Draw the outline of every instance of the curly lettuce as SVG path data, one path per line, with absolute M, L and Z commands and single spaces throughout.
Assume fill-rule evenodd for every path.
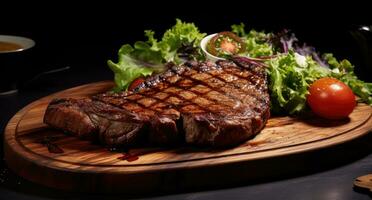
M 266 62 L 268 67 L 267 72 L 269 76 L 269 85 L 271 104 L 271 110 L 275 113 L 284 113 L 295 114 L 300 113 L 306 110 L 306 98 L 308 94 L 308 89 L 311 83 L 320 78 L 325 77 L 330 75 L 330 71 L 325 68 L 320 66 L 308 56 L 308 57 L 303 56 L 291 50 L 286 54 L 279 55 L 275 58 L 271 59 Z
M 340 80 L 349 86 L 356 95 L 360 97 L 359 101 L 364 102 L 370 105 L 372 105 L 372 83 L 368 83 L 358 79 L 354 72 L 354 67 L 349 61 L 345 59 L 341 61 L 339 61 L 330 53 L 325 53 L 327 54 L 323 54 L 323 58 L 325 59 L 329 66 L 332 72 L 332 77 L 336 78 Z
M 306 98 L 309 93 L 308 90 L 309 86 L 316 80 L 323 77 L 331 77 L 336 78 L 348 85 L 356 95 L 360 97 L 359 101 L 372 105 L 372 83 L 367 83 L 359 79 L 354 73 L 354 66 L 346 59 L 339 61 L 331 54 L 324 54 L 323 57 L 325 61 L 328 65 L 325 67 L 316 62 L 311 55 L 305 56 L 299 54 L 292 49 L 287 52 L 289 53 L 280 54 L 275 58 L 270 59 L 266 63 L 268 67 L 267 70 L 269 77 L 269 86 L 271 101 L 271 110 L 275 113 L 283 113 L 296 114 L 301 113 L 307 110 Z
M 138 42 L 134 44 L 134 48 L 130 45 L 123 45 L 120 49 L 118 55 L 119 58 L 117 64 L 110 60 L 109 59 L 107 63 L 110 68 L 114 73 L 114 78 L 116 85 L 115 91 L 127 90 L 131 82 L 137 78 L 143 76 L 148 76 L 152 74 L 155 70 L 161 71 L 163 67 L 162 58 L 158 53 L 149 49 L 146 43 Z
M 131 82 L 137 78 L 143 76 L 148 76 L 156 72 L 160 72 L 165 70 L 165 63 L 172 62 L 179 64 L 189 59 L 197 59 L 199 60 L 204 59 L 203 55 L 198 46 L 201 40 L 206 34 L 200 32 L 196 26 L 192 23 L 185 23 L 178 19 L 177 19 L 175 25 L 164 33 L 160 41 L 154 37 L 155 33 L 151 30 L 145 30 L 145 36 L 147 37 L 147 41 L 137 41 L 134 45 L 126 44 L 121 47 L 118 53 L 118 62 L 116 63 L 110 60 L 107 63 L 110 68 L 114 73 L 114 78 L 116 85 L 115 91 L 127 90 Z
M 264 32 L 259 32 L 252 29 L 247 34 L 246 32 L 244 23 L 239 23 L 241 24 L 231 26 L 232 32 L 236 34 L 243 39 L 246 45 L 246 49 L 244 53 L 241 54 L 244 56 L 253 57 L 253 58 L 273 55 L 273 49 L 272 45 L 268 42 L 272 34 L 268 34 Z

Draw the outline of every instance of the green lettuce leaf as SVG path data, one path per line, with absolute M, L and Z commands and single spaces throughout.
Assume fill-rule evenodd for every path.
M 306 110 L 306 98 L 308 94 L 308 88 L 312 82 L 322 77 L 330 76 L 330 71 L 327 69 L 320 66 L 310 57 L 305 57 L 291 51 L 287 54 L 282 54 L 274 58 L 267 61 L 268 66 L 267 71 L 269 75 L 269 85 L 271 104 L 271 110 L 275 113 L 282 113 L 297 114 Z
M 268 34 L 262 31 L 263 32 L 259 32 L 252 29 L 247 34 L 245 30 L 245 26 L 243 23 L 239 23 L 241 24 L 231 26 L 232 32 L 236 34 L 243 39 L 246 44 L 246 51 L 241 54 L 244 56 L 252 57 L 254 58 L 264 56 L 268 56 L 273 55 L 273 49 L 272 45 L 268 42 L 272 34 Z
M 325 53 L 327 54 L 323 54 L 323 57 L 329 65 L 330 68 L 332 72 L 332 77 L 336 78 L 340 80 L 349 86 L 356 95 L 360 97 L 360 101 L 372 105 L 372 83 L 368 83 L 358 79 L 354 72 L 354 67 L 349 61 L 345 59 L 339 62 L 331 53 Z
M 181 63 L 182 61 L 177 54 L 179 49 L 183 46 L 189 46 L 192 48 L 196 48 L 200 49 L 199 46 L 200 42 L 206 35 L 205 33 L 201 33 L 196 26 L 192 23 L 185 23 L 178 19 L 176 19 L 176 24 L 170 29 L 165 32 L 161 40 L 158 44 L 158 46 L 161 51 L 163 56 L 167 62 L 171 61 L 177 63 Z M 197 52 L 200 53 L 202 52 Z
M 129 45 L 123 45 L 120 49 L 118 54 L 119 56 L 119 60 L 117 64 L 110 60 L 107 63 L 110 68 L 114 73 L 114 78 L 116 85 L 115 91 L 119 91 L 124 89 L 127 90 L 131 82 L 138 78 L 138 77 L 151 75 L 153 72 L 158 70 L 161 71 L 163 67 L 161 60 L 161 56 L 156 52 L 152 51 L 143 44 L 137 42 L 134 48 Z
M 139 77 L 146 76 L 163 71 L 167 62 L 173 62 L 179 64 L 184 61 L 179 55 L 185 56 L 186 54 L 187 59 L 196 59 L 200 60 L 203 59 L 203 55 L 198 46 L 201 40 L 206 34 L 204 33 L 200 33 L 197 27 L 192 23 L 185 23 L 178 19 L 177 18 L 175 26 L 165 32 L 161 40 L 159 41 L 154 37 L 155 35 L 154 31 L 150 30 L 145 30 L 145 36 L 147 37 L 147 41 L 136 41 L 133 46 L 126 44 L 121 47 L 118 53 L 118 62 L 116 63 L 110 60 L 108 61 L 108 65 L 114 73 L 116 86 L 115 91 L 127 90 L 132 81 Z M 186 48 L 188 52 L 181 52 Z
M 356 95 L 360 97 L 360 101 L 372 105 L 372 83 L 367 83 L 358 79 L 358 78 L 354 73 L 354 66 L 347 60 L 338 61 L 332 54 L 324 54 L 323 57 L 328 64 L 329 68 L 320 66 L 319 63 L 315 62 L 311 56 L 303 56 L 296 53 L 291 49 L 287 54 L 280 54 L 275 58 L 271 59 L 266 62 L 268 66 L 267 71 L 269 75 L 269 85 L 271 104 L 271 109 L 273 113 L 281 113 L 298 114 L 307 110 L 306 98 L 307 98 L 309 86 L 315 81 L 320 78 L 327 77 L 331 77 L 336 78 L 348 85 Z

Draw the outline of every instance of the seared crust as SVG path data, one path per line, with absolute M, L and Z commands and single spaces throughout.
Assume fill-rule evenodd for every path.
M 89 99 L 71 100 L 73 99 L 55 100 L 49 105 L 44 120 L 47 124 L 76 134 L 80 136 L 92 136 L 97 135 L 103 143 L 111 146 L 126 145 L 132 144 L 140 138 L 146 138 L 151 142 L 159 144 L 176 144 L 185 140 L 189 144 L 213 146 L 229 146 L 241 143 L 259 132 L 264 126 L 269 116 L 269 97 L 265 69 L 261 66 L 248 64 L 244 59 L 234 58 L 234 61 L 200 62 L 190 61 L 181 66 L 173 66 L 164 73 L 150 77 L 133 91 L 117 93 L 110 92 L 97 95 Z

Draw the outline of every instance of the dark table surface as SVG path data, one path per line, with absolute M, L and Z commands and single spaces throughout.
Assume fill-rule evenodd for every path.
M 1 161 L 0 174 L 0 199 L 80 199 L 84 198 L 95 199 L 113 199 L 134 198 L 157 199 L 255 199 L 336 199 L 371 199 L 371 194 L 353 188 L 353 180 L 357 177 L 365 174 L 372 173 L 372 134 L 368 134 L 362 138 L 334 147 L 313 152 L 288 159 L 288 163 L 278 163 L 269 166 L 272 170 L 281 169 L 287 167 L 291 172 L 257 180 L 240 180 L 239 184 L 231 185 L 222 183 L 218 188 L 202 188 L 174 191 L 170 193 L 142 194 L 138 196 L 130 196 L 123 194 L 110 195 L 100 194 L 81 194 L 64 192 L 38 185 L 25 180 L 12 173 L 6 166 L 5 162 Z M 32 101 L 60 90 L 83 84 L 112 78 L 111 72 L 105 67 L 96 67 L 89 70 L 85 68 L 76 68 L 72 66 L 71 70 L 39 79 L 27 88 L 20 90 L 18 94 L 10 96 L 0 97 L 0 108 L 1 112 L 0 125 L 2 131 L 8 120 L 20 109 Z

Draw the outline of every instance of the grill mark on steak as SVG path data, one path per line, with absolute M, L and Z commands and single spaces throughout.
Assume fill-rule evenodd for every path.
M 196 79 L 191 76 L 195 74 L 190 75 L 186 75 L 182 78 L 188 78 L 185 80 L 190 80 L 198 84 L 209 88 L 209 92 L 208 93 L 204 93 L 192 94 L 195 96 L 190 99 L 187 99 L 177 93 L 172 93 L 168 92 L 165 91 L 169 88 L 175 88 L 179 90 L 182 90 L 186 88 L 181 88 L 177 83 L 183 79 L 178 79 L 177 81 L 172 83 L 167 80 L 164 81 L 169 84 L 169 85 L 164 88 L 160 91 L 165 93 L 169 95 L 162 101 L 165 101 L 171 97 L 176 97 L 183 100 L 183 105 L 193 105 L 197 107 L 205 112 L 208 112 L 215 113 L 214 111 L 205 106 L 204 107 L 194 102 L 197 99 L 202 97 L 208 99 L 208 100 L 213 102 L 216 104 L 218 103 L 216 99 L 213 99 L 207 96 L 206 95 L 211 91 L 215 91 L 219 92 L 221 96 L 222 96 L 226 95 L 226 91 L 213 86 L 213 84 L 206 84 L 206 81 L 210 80 L 217 77 L 221 82 L 224 80 L 216 75 L 212 75 L 211 73 L 205 73 L 211 75 L 205 79 Z M 227 94 L 227 96 L 231 97 L 233 102 L 234 101 L 240 101 L 240 99 L 236 96 Z M 142 97 L 143 96 L 150 98 L 146 93 L 142 93 Z M 157 103 L 155 103 L 145 107 L 145 108 L 150 109 L 149 107 L 155 104 Z M 155 91 L 160 92 L 159 88 L 154 88 Z M 137 102 L 133 102 L 131 103 L 136 103 L 141 106 L 143 106 Z M 226 87 L 227 83 L 220 87 Z M 156 97 L 151 97 L 154 98 L 159 101 Z M 152 111 L 156 112 L 156 109 Z M 221 102 L 219 103 L 223 103 L 225 102 Z M 233 88 L 228 88 L 231 89 Z
M 240 101 L 240 99 L 236 96 L 228 94 L 225 90 L 217 88 L 218 87 L 213 86 L 213 84 L 206 84 L 207 82 L 205 81 L 211 80 L 214 78 L 216 78 L 220 80 L 221 82 L 225 80 L 217 76 L 207 72 L 206 74 L 210 75 L 211 76 L 206 79 L 197 79 L 192 77 L 192 75 L 186 75 L 187 78 L 197 83 L 197 85 L 201 85 L 209 88 L 209 91 L 206 93 L 198 93 L 199 96 L 197 96 L 189 100 L 188 101 L 190 101 L 195 104 L 193 101 L 194 100 L 197 98 L 201 98 L 202 97 L 207 99 L 212 102 L 217 103 L 216 99 L 213 99 L 207 96 L 206 96 L 209 92 L 214 91 L 218 92 L 223 96 L 227 95 L 228 97 L 232 98 L 232 100 L 236 101 Z M 208 109 L 206 108 L 208 107 L 201 107 L 200 105 L 196 105 L 198 106 L 202 109 L 207 109 L 206 111 L 212 112 L 213 113 L 215 111 Z M 220 87 L 223 88 L 227 86 L 227 83 Z M 194 91 L 192 92 L 196 92 L 198 91 Z M 178 87 L 177 84 L 176 87 Z M 184 99 L 185 100 L 187 101 L 188 100 Z M 231 89 L 233 88 L 228 88 Z
M 207 93 L 201 93 L 195 94 L 193 93 L 194 97 L 187 99 L 179 94 L 177 93 L 167 92 L 165 91 L 169 88 L 175 88 L 179 90 L 183 90 L 186 88 L 181 87 L 177 84 L 181 79 L 180 79 L 175 82 L 170 82 L 167 80 L 164 81 L 169 84 L 167 86 L 161 90 L 158 90 L 160 89 L 156 87 L 153 89 L 157 92 L 163 92 L 167 94 L 168 96 L 164 99 L 160 99 L 146 95 L 146 93 L 141 93 L 141 95 L 147 98 L 151 98 L 155 99 L 159 103 L 164 103 L 160 101 L 165 101 L 166 103 L 166 100 L 172 97 L 176 97 L 180 99 L 182 99 L 183 105 L 183 106 L 188 105 L 193 105 L 197 107 L 205 112 L 209 112 L 214 113 L 214 111 L 200 105 L 194 102 L 197 98 L 201 98 L 202 97 L 207 99 L 210 101 L 214 102 L 216 104 L 218 103 L 216 99 L 213 99 L 205 95 L 209 94 Z M 222 96 L 226 95 L 224 91 L 210 84 L 205 84 L 205 79 L 200 80 L 194 78 L 190 75 L 191 76 L 185 76 L 183 77 L 188 79 L 186 80 L 191 80 L 201 85 L 209 88 L 209 92 L 211 91 L 215 91 L 219 92 L 221 96 Z M 136 101 L 130 99 L 126 99 L 128 100 L 132 103 L 142 107 L 144 109 L 148 109 L 153 111 L 155 112 L 159 112 L 150 107 L 157 103 L 156 102 L 147 106 L 141 105 L 143 104 L 138 103 L 139 99 L 136 99 Z M 227 95 L 232 98 L 232 101 L 235 101 L 240 100 L 236 97 L 231 95 Z M 217 76 L 207 73 L 212 77 L 208 77 L 207 80 L 209 80 Z M 121 103 L 120 107 L 126 103 Z M 219 79 L 222 80 L 224 79 Z M 200 96 L 203 95 L 205 96 Z M 222 103 L 224 102 L 219 102 Z M 178 107 L 180 106 L 175 106 Z
M 269 117 L 269 99 L 265 69 L 261 66 L 253 66 L 240 59 L 235 59 L 234 62 L 228 61 L 220 61 L 216 63 L 206 62 L 201 63 L 192 61 L 186 63 L 182 66 L 174 66 L 164 73 L 148 78 L 133 91 L 117 93 L 110 92 L 93 96 L 89 99 L 74 100 L 66 99 L 52 102 L 48 107 L 44 119 L 47 124 L 82 136 L 91 135 L 97 135 L 102 142 L 110 146 L 129 145 L 134 143 L 144 137 L 155 143 L 166 144 L 176 144 L 184 140 L 188 143 L 203 145 L 224 146 L 237 144 L 244 141 L 261 130 Z
M 202 93 L 195 94 L 195 92 L 193 91 L 187 91 L 193 95 L 193 97 L 189 99 L 187 99 L 181 95 L 177 93 L 175 93 L 169 94 L 168 98 L 172 97 L 176 97 L 183 100 L 182 102 L 183 106 L 188 105 L 192 105 L 198 107 L 198 109 L 202 110 L 205 112 L 209 112 L 214 113 L 214 111 L 205 106 L 204 107 L 195 102 L 198 98 L 205 98 L 210 101 L 212 101 L 215 103 L 217 103 L 217 101 L 208 97 L 201 95 L 206 95 Z M 169 83 L 169 87 L 168 88 L 174 87 L 180 90 L 185 90 L 185 88 L 183 88 L 176 84 L 177 82 L 176 83 L 172 83 L 168 82 Z M 198 84 L 200 85 L 207 86 L 203 84 L 202 84 Z M 188 77 L 189 79 L 187 80 L 193 79 L 189 77 Z M 179 107 L 181 106 L 177 105 L 175 106 Z
M 157 88 L 154 90 L 157 91 L 162 92 L 168 95 L 165 99 L 161 100 L 162 99 L 157 99 L 156 97 L 152 97 L 155 98 L 160 103 L 162 103 L 162 101 L 167 102 L 167 101 L 169 98 L 173 98 L 175 97 L 182 100 L 182 104 L 184 105 L 187 104 L 197 106 L 201 107 L 200 108 L 201 109 L 207 109 L 202 107 L 192 101 L 198 97 L 196 95 L 190 99 L 186 99 L 186 98 L 182 96 L 177 93 L 173 93 L 165 92 L 165 90 L 172 87 L 178 89 L 176 90 L 181 90 L 184 88 L 180 88 L 176 83 L 178 82 L 173 83 L 166 81 L 169 85 L 162 91 L 161 91 Z M 181 107 L 178 104 L 174 105 L 175 104 L 170 104 L 171 107 L 173 107 L 175 106 L 176 108 Z

